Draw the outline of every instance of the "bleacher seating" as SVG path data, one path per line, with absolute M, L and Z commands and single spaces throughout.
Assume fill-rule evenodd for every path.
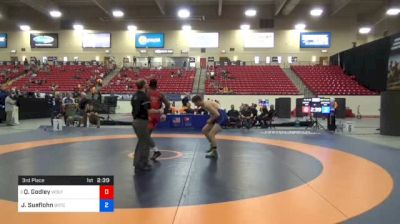
M 139 72 L 127 69 L 125 70 L 121 70 L 119 75 L 117 75 L 111 80 L 107 86 L 103 87 L 102 92 L 105 93 L 131 94 L 135 92 L 136 88 L 135 81 L 139 79 L 144 79 L 148 81 L 154 78 L 158 80 L 158 86 L 160 91 L 164 93 L 181 93 L 192 92 L 194 78 L 195 74 L 195 70 L 182 71 L 182 76 L 178 78 L 177 73 L 178 69 L 143 69 Z M 171 77 L 172 71 L 176 76 Z
M 339 66 L 320 66 L 292 66 L 291 68 L 298 76 L 303 82 L 314 94 L 319 95 L 373 95 L 377 93 L 371 91 L 364 87 L 358 84 L 358 82 L 345 74 Z
M 24 71 L 24 66 L 22 65 L 16 65 L 18 66 L 12 65 L 1 65 L 0 68 L 0 84 L 3 84 L 10 80 L 14 79 L 21 75 Z
M 108 73 L 108 69 L 102 66 L 69 65 L 64 65 L 62 66 L 50 66 L 49 72 L 42 70 L 37 72 L 36 76 L 31 73 L 11 84 L 11 86 L 23 91 L 49 93 L 53 91 L 51 87 L 57 85 L 58 87 L 56 90 L 60 92 L 68 92 L 73 91 L 80 83 L 84 88 L 90 83 L 96 82 L 97 77 L 98 79 L 103 72 L 104 76 Z
M 235 94 L 247 95 L 295 95 L 299 94 L 298 90 L 284 72 L 279 66 L 227 66 L 223 67 L 216 67 L 215 72 L 216 76 L 215 80 L 208 79 L 206 82 L 206 94 L 221 94 L 220 89 L 227 88 Z M 227 79 L 221 74 L 224 69 L 228 72 L 228 77 Z

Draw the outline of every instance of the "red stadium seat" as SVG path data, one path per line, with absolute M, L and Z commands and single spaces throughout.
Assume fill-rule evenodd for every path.
M 216 67 L 215 73 L 217 74 L 216 81 L 210 80 L 206 80 L 206 94 L 219 94 L 219 89 L 211 84 L 214 82 L 218 83 L 220 87 L 228 87 L 234 94 L 259 95 L 296 95 L 300 93 L 284 72 L 279 66 L 227 66 L 225 67 Z M 229 74 L 229 79 L 224 79 L 220 73 L 225 69 Z
M 154 78 L 158 80 L 158 84 L 160 92 L 169 93 L 181 93 L 192 92 L 193 85 L 195 73 L 195 70 L 182 71 L 182 77 L 171 77 L 171 72 L 177 73 L 178 69 L 163 69 L 159 70 L 147 69 L 142 69 L 139 73 L 129 70 L 122 71 L 110 81 L 109 85 L 105 86 L 102 90 L 103 93 L 118 93 L 131 94 L 136 91 L 135 80 L 140 79 L 144 79 L 148 81 Z
M 46 72 L 42 71 L 38 72 L 36 77 L 32 77 L 31 75 L 27 75 L 11 84 L 11 88 L 15 87 L 20 90 L 33 92 L 37 91 L 45 93 L 49 93 L 52 92 L 51 87 L 52 83 L 58 85 L 57 91 L 64 92 L 72 91 L 76 87 L 80 84 L 84 87 L 86 85 L 86 81 L 92 79 L 97 79 L 101 73 L 107 74 L 109 70 L 102 66 L 96 66 L 74 65 L 67 65 L 63 66 L 50 66 L 50 71 Z M 43 83 L 37 84 L 33 81 L 42 79 Z
M 375 95 L 376 93 L 360 85 L 359 85 L 357 81 L 352 79 L 343 72 L 339 66 L 291 66 L 291 68 L 309 89 L 317 95 Z
M 0 84 L 4 84 L 5 83 L 9 80 L 12 80 L 16 78 L 24 73 L 24 66 L 22 65 L 14 66 L 16 65 L 1 65 L 0 68 Z

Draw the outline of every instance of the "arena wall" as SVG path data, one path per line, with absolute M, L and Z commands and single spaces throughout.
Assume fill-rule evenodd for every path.
M 128 56 L 145 57 L 149 56 L 156 57 L 166 56 L 171 57 L 176 57 L 187 56 L 196 57 L 198 62 L 200 57 L 206 57 L 213 56 L 217 60 L 221 57 L 228 57 L 232 60 L 253 61 L 255 56 L 260 56 L 260 61 L 265 62 L 266 56 L 281 56 L 284 63 L 287 62 L 288 56 L 297 56 L 299 61 L 309 62 L 314 61 L 318 62 L 320 56 L 328 56 L 341 51 L 352 47 L 352 42 L 365 43 L 365 38 L 360 38 L 357 34 L 357 25 L 356 21 L 343 19 L 336 21 L 326 21 L 316 29 L 306 31 L 330 31 L 332 34 L 332 42 L 331 47 L 326 53 L 322 53 L 320 49 L 299 49 L 299 31 L 291 29 L 271 29 L 244 31 L 238 30 L 210 29 L 194 30 L 190 32 L 219 32 L 219 48 L 210 48 L 206 49 L 206 53 L 201 53 L 199 49 L 189 49 L 188 42 L 189 32 L 181 30 L 141 30 L 136 32 L 165 32 L 165 48 L 174 50 L 174 54 L 168 55 L 154 55 L 153 49 L 148 49 L 147 54 L 141 55 L 135 47 L 134 41 L 135 37 L 135 33 L 126 31 L 88 30 L 83 31 L 65 30 L 56 31 L 52 30 L 36 30 L 31 32 L 55 32 L 59 33 L 59 48 L 51 49 L 30 49 L 29 36 L 30 32 L 15 31 L 1 31 L 8 33 L 8 48 L 0 49 L 0 61 L 10 60 L 10 56 L 18 56 L 20 61 L 24 56 L 28 57 L 34 56 L 41 59 L 44 56 L 56 56 L 61 60 L 66 56 L 71 62 L 74 57 L 79 57 L 79 60 L 93 60 L 98 59 L 101 61 L 106 56 L 114 56 L 120 64 L 123 58 Z M 275 47 L 270 49 L 244 49 L 243 44 L 244 32 L 275 32 Z M 112 32 L 112 46 L 108 55 L 105 51 L 107 49 L 82 49 L 82 32 Z M 278 25 L 283 27 L 288 26 L 289 22 L 280 22 Z M 10 54 L 11 49 L 18 52 L 14 55 Z M 182 50 L 190 52 L 187 54 L 181 54 Z M 25 47 L 25 51 L 20 50 Z M 234 51 L 229 50 L 234 47 Z M 221 52 L 224 49 L 226 53 Z M 329 27 L 329 29 L 322 28 Z M 292 27 L 292 21 L 290 23 Z
M 362 116 L 380 116 L 380 105 L 381 99 L 380 95 L 376 95 L 378 96 L 319 96 L 322 97 L 327 97 L 332 98 L 330 97 L 345 98 L 346 100 L 346 107 L 352 109 L 353 113 L 357 115 L 357 107 L 360 106 L 360 112 Z
M 257 103 L 259 99 L 268 99 L 270 104 L 275 104 L 275 98 L 291 97 L 291 110 L 294 110 L 296 106 L 296 99 L 304 97 L 301 95 L 291 96 L 259 95 L 204 95 L 205 99 L 209 98 L 213 100 L 218 100 L 223 108 L 229 109 L 232 104 L 237 108 L 243 103 Z M 358 105 L 360 105 L 360 112 L 362 116 L 380 116 L 380 96 L 331 96 L 325 95 L 319 97 L 338 98 L 346 98 L 346 107 L 352 109 L 353 113 L 356 114 Z M 118 104 L 117 113 L 131 113 L 131 108 L 130 101 L 119 101 Z M 176 102 L 176 107 L 181 107 L 181 102 Z

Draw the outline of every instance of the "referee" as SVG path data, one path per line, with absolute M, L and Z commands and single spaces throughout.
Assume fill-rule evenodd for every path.
M 148 126 L 149 123 L 148 118 L 148 113 L 161 113 L 161 108 L 160 110 L 150 109 L 150 100 L 148 96 L 145 92 L 146 88 L 146 81 L 142 79 L 136 82 L 137 92 L 133 96 L 131 100 L 133 120 L 133 127 L 137 137 L 138 141 L 135 149 L 134 160 L 133 164 L 135 168 L 135 172 L 146 171 L 150 171 L 152 167 L 149 163 L 150 148 L 155 147 L 155 144 L 149 133 Z

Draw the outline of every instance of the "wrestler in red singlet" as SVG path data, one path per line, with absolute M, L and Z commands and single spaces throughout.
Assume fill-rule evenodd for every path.
M 162 105 L 162 100 L 164 96 L 157 90 L 156 90 L 149 88 L 148 92 L 147 92 L 150 99 L 151 110 L 152 109 L 157 109 L 157 110 L 161 109 Z M 148 125 L 149 130 L 154 130 L 161 119 L 161 114 L 157 113 L 150 113 L 149 116 L 149 127 Z
M 169 102 L 162 93 L 157 90 L 157 81 L 156 79 L 152 79 L 149 84 L 149 88 L 147 91 L 148 97 L 149 95 L 150 101 L 151 109 L 155 109 L 158 110 L 162 108 L 162 104 L 164 104 L 166 109 L 168 110 L 170 106 Z M 156 127 L 159 122 L 160 124 L 162 114 L 156 113 L 150 113 L 149 116 L 149 124 L 148 128 L 151 134 L 152 132 Z M 151 159 L 156 160 L 161 154 L 161 153 L 156 146 L 155 148 L 151 149 L 155 151 Z

